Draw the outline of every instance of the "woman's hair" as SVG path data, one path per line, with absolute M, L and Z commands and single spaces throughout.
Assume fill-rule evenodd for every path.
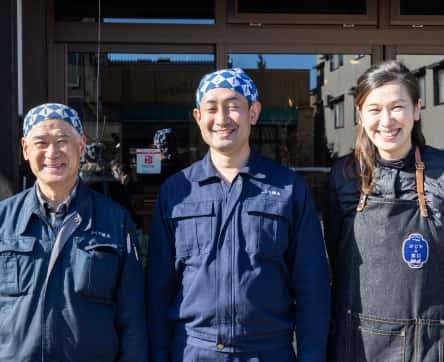
M 398 61 L 390 60 L 372 66 L 358 78 L 355 100 L 355 106 L 361 111 L 362 106 L 370 92 L 390 82 L 397 82 L 404 85 L 415 107 L 418 103 L 420 96 L 418 83 L 416 78 L 404 64 Z M 376 161 L 377 149 L 368 136 L 360 120 L 357 126 L 357 134 L 355 146 L 355 171 L 360 179 L 361 192 L 367 193 L 371 191 Z M 425 139 L 421 129 L 420 120 L 414 122 L 413 128 L 411 132 L 412 144 L 421 147 L 425 145 Z

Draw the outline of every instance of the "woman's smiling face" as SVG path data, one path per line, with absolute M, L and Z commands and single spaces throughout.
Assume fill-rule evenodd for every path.
M 376 147 L 381 157 L 387 160 L 397 160 L 403 158 L 409 151 L 412 145 L 411 134 L 415 121 L 419 120 L 420 112 L 420 104 L 414 104 L 405 86 L 399 82 L 393 81 L 372 90 L 365 99 L 360 109 L 358 109 L 360 120 L 367 135 Z

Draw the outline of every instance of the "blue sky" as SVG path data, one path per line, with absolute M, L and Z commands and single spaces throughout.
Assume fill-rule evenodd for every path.
M 316 54 L 262 54 L 267 69 L 306 69 L 310 70 L 310 89 L 314 88 L 316 84 L 316 71 L 314 67 L 316 63 Z M 232 58 L 233 67 L 238 67 L 246 69 L 257 69 L 258 54 L 230 54 L 231 60 Z

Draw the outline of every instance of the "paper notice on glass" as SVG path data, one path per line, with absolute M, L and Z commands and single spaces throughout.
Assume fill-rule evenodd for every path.
M 138 174 L 161 174 L 161 153 L 159 149 L 136 149 L 136 170 Z

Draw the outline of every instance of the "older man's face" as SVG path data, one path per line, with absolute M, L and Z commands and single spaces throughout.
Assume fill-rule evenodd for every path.
M 57 119 L 51 119 L 39 123 L 31 129 L 26 137 L 22 138 L 22 145 L 24 158 L 29 161 L 31 169 L 37 180 L 42 191 L 49 190 L 56 192 L 64 192 L 69 191 L 74 184 L 77 178 L 81 155 L 83 154 L 85 146 L 85 140 L 84 136 L 80 136 L 74 128 L 65 121 Z

